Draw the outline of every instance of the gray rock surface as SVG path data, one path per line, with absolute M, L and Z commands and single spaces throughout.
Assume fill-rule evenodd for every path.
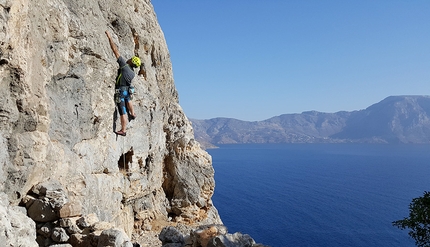
M 53 244 L 55 245 L 50 245 L 50 247 L 74 247 L 70 244 Z
M 76 222 L 77 225 L 82 228 L 88 228 L 95 224 L 95 223 L 99 222 L 99 220 L 96 214 L 92 213 L 93 214 L 86 215 L 78 219 Z
M 183 244 L 185 243 L 184 238 L 181 232 L 174 227 L 170 226 L 163 228 L 159 236 L 159 238 L 161 241 L 163 245 L 165 245 L 171 243 Z
M 36 241 L 36 227 L 34 221 L 27 217 L 19 207 L 10 205 L 6 194 L 0 192 L 0 242 L 2 246 L 18 247 L 22 246 L 31 247 L 35 247 L 39 246 Z
M 59 218 L 49 202 L 41 199 L 38 199 L 34 200 L 30 207 L 28 209 L 28 216 L 35 221 L 40 222 L 48 222 L 57 220 Z
M 211 239 L 207 245 L 207 247 L 251 247 L 255 246 L 255 242 L 249 235 L 245 234 L 237 233 L 233 233 L 235 234 L 229 234 L 217 236 Z
M 126 234 L 122 231 L 118 229 L 107 229 L 109 230 L 104 230 L 101 234 L 99 238 L 98 246 L 96 247 L 103 247 L 107 246 L 116 247 L 129 247 L 131 243 Z
M 54 242 L 61 243 L 67 242 L 69 239 L 69 237 L 64 228 L 58 227 L 57 227 L 53 229 L 51 237 Z
M 54 227 L 55 229 L 55 224 L 51 222 L 47 222 L 49 223 L 42 223 L 42 226 L 41 226 L 37 228 L 37 233 L 42 236 L 46 238 L 50 238 L 52 234 Z
M 24 203 L 29 210 L 29 214 L 36 222 L 51 222 L 61 218 L 95 214 L 99 220 L 124 230 L 127 235 L 139 237 L 161 231 L 162 227 L 179 222 L 191 225 L 198 225 L 202 222 L 217 223 L 221 222 L 211 200 L 214 189 L 213 169 L 210 157 L 195 140 L 190 122 L 181 109 L 174 83 L 170 57 L 164 37 L 150 1 L 116 0 L 87 1 L 83 0 L 0 0 L 0 95 L 0 150 L 6 150 L 0 153 L 0 190 L 9 196 L 4 205 Z M 128 124 L 127 137 L 116 136 L 112 131 L 120 125 L 113 100 L 115 78 L 118 66 L 105 34 L 106 29 L 110 31 L 122 55 L 127 58 L 136 54 L 142 59 L 142 66 L 136 70 L 137 75 L 133 82 L 137 92 L 132 101 L 138 118 Z M 33 222 L 34 231 L 28 233 L 32 238 L 36 230 Z M 41 236 L 40 241 L 49 241 Z M 37 187 L 47 181 L 47 185 Z M 80 240 L 89 238 L 87 234 Z
M 53 180 L 49 180 L 38 184 L 34 186 L 31 190 L 32 193 L 36 194 L 39 198 L 43 198 L 47 200 L 51 206 L 52 210 L 58 210 L 62 208 L 68 201 L 68 198 L 67 193 L 62 186 L 59 181 Z
M 97 247 L 98 243 L 98 238 L 93 235 L 71 234 L 73 235 L 70 235 L 69 243 L 74 247 L 84 247 L 93 246 Z
M 233 234 L 228 233 L 227 229 L 224 225 L 216 224 L 212 224 L 210 225 L 204 225 L 200 226 L 196 229 L 192 229 L 188 234 L 190 235 L 181 233 L 181 231 L 175 227 L 170 226 L 163 229 L 159 237 L 162 242 L 162 247 L 266 247 L 261 244 L 257 244 L 251 236 L 237 232 Z

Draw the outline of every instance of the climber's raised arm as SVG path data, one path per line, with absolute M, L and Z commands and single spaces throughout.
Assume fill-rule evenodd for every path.
M 105 31 L 106 34 L 109 40 L 110 45 L 112 50 L 114 54 L 117 59 L 120 57 L 120 54 L 117 47 L 113 41 L 111 36 L 109 32 L 107 31 Z

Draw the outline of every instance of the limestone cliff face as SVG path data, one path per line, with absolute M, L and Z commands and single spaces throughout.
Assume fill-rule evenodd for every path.
M 37 0 L 0 0 L 0 151 L 0 192 L 6 193 L 12 205 L 18 205 L 34 186 L 48 180 L 59 181 L 67 193 L 69 205 L 83 215 L 94 213 L 101 219 L 122 228 L 129 234 L 139 230 L 151 230 L 152 226 L 167 224 L 172 221 L 190 224 L 205 221 L 216 223 L 220 221 L 211 201 L 214 188 L 214 173 L 210 157 L 194 139 L 191 125 L 180 107 L 173 79 L 171 62 L 165 40 L 149 0 Z M 128 125 L 127 137 L 117 137 L 112 131 L 120 125 L 115 112 L 115 105 L 113 100 L 114 82 L 118 66 L 105 34 L 106 29 L 110 31 L 122 55 L 127 58 L 137 54 L 143 63 L 133 83 L 137 92 L 133 101 L 138 118 Z

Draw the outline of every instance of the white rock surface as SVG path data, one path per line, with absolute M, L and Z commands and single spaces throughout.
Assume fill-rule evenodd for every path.
M 62 214 L 70 216 L 96 214 L 100 221 L 112 223 L 115 227 L 124 229 L 128 236 L 150 230 L 156 231 L 169 224 L 169 218 L 189 224 L 204 222 L 219 223 L 220 219 L 211 201 L 214 188 L 214 173 L 211 163 L 211 158 L 194 139 L 191 124 L 180 107 L 173 79 L 172 67 L 166 43 L 152 6 L 149 0 L 99 0 L 95 1 L 79 0 L 0 0 L 0 95 L 0 162 L 0 192 L 6 193 L 12 205 L 18 205 L 25 196 L 30 193 L 33 186 L 46 181 L 59 181 L 67 194 L 66 200 L 54 205 L 69 206 Z M 113 128 L 119 126 L 119 119 L 115 119 L 115 105 L 113 101 L 114 82 L 118 66 L 105 34 L 106 29 L 110 31 L 122 55 L 127 58 L 136 54 L 142 59 L 142 65 L 133 83 L 137 92 L 133 101 L 138 118 L 128 124 L 127 138 L 114 136 Z

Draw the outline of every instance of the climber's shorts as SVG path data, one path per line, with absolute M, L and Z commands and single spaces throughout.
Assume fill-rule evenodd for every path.
M 120 115 L 124 115 L 127 114 L 127 108 L 126 103 L 127 103 L 131 100 L 129 95 L 128 90 L 120 90 L 119 95 L 116 96 L 117 107 Z

